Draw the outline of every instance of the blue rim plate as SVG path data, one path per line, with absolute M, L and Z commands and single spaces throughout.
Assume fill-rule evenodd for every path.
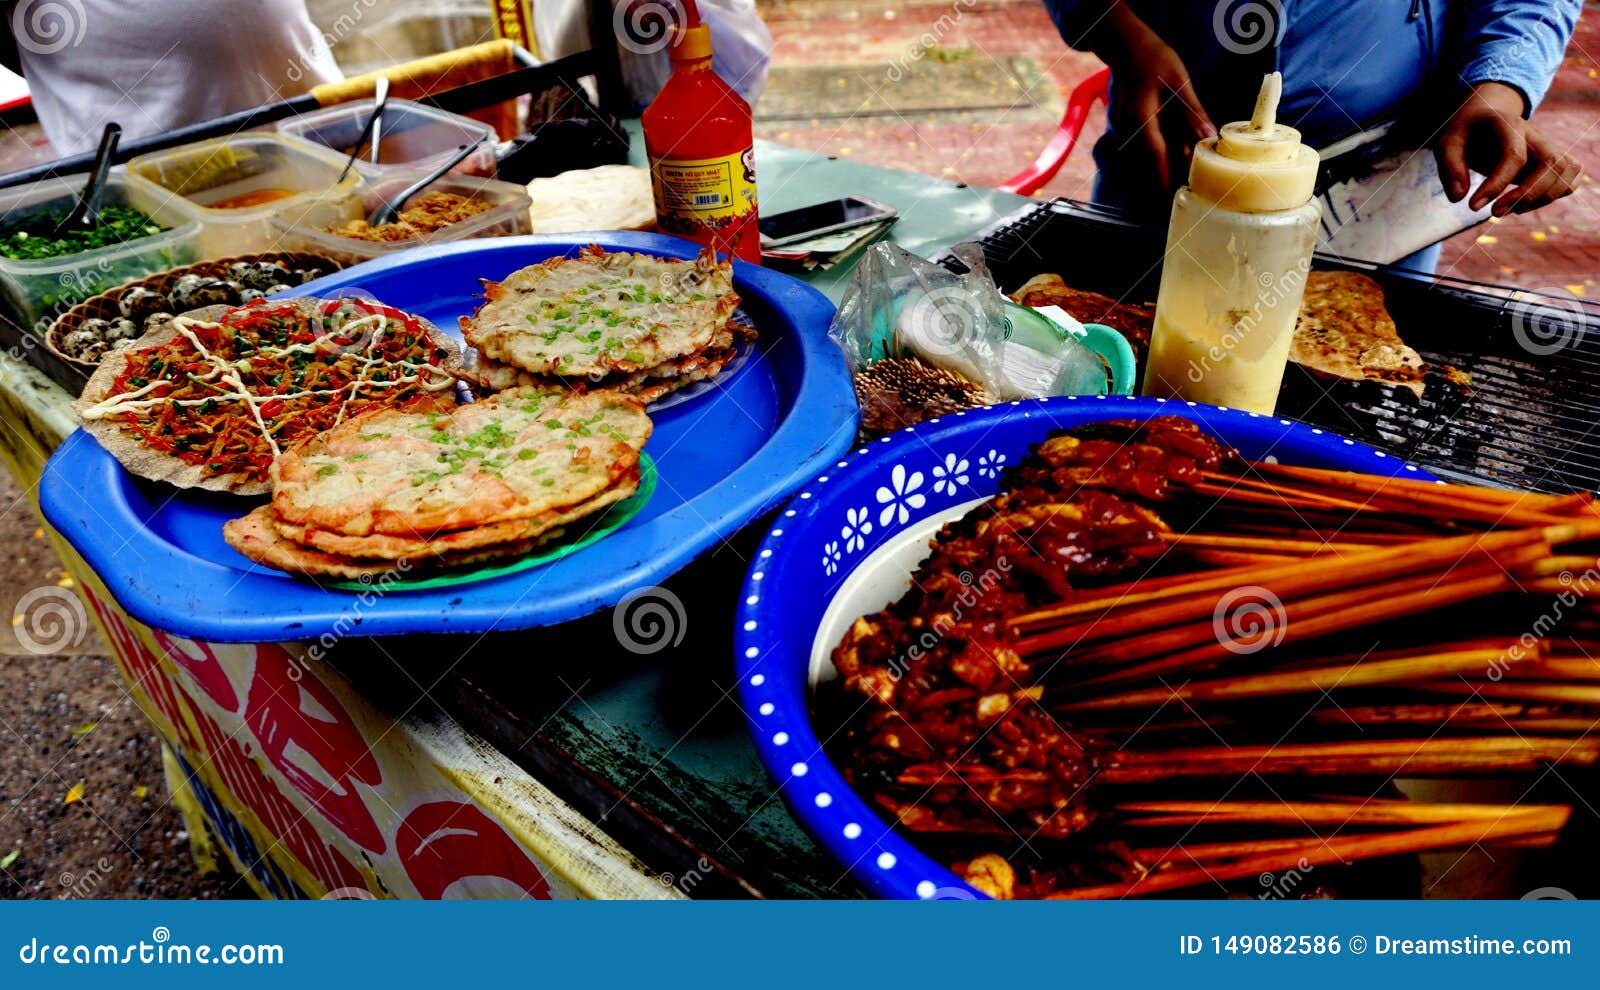
M 971 898 L 983 896 L 888 825 L 848 784 L 824 753 L 810 719 L 809 696 L 817 675 L 832 672 L 824 657 L 851 618 L 882 607 L 908 585 L 909 570 L 925 556 L 926 541 L 941 520 L 959 516 L 970 504 L 996 494 L 999 471 L 1017 461 L 1050 430 L 1113 418 L 1143 420 L 1158 415 L 1180 415 L 1194 421 L 1252 459 L 1274 458 L 1286 463 L 1435 480 L 1431 474 L 1357 442 L 1285 419 L 1173 400 L 1103 396 L 1056 398 L 1015 403 L 929 421 L 882 439 L 838 461 L 791 499 L 759 547 L 742 591 L 735 636 L 737 677 L 744 709 L 758 754 L 801 823 L 861 884 L 879 896 L 910 899 Z
M 834 306 L 819 292 L 791 277 L 737 261 L 733 276 L 743 309 L 762 335 L 740 367 L 688 401 L 651 412 L 656 430 L 646 449 L 658 466 L 658 489 L 640 513 L 604 540 L 544 566 L 459 587 L 353 594 L 252 564 L 225 545 L 220 526 L 256 504 L 252 500 L 174 488 L 132 477 L 86 433 L 77 430 L 57 449 L 44 470 L 40 498 L 45 515 L 88 562 L 127 611 L 142 622 L 186 636 L 221 642 L 270 642 L 354 631 L 369 636 L 513 630 L 569 621 L 613 605 L 634 588 L 658 584 L 771 507 L 850 448 L 859 415 L 844 357 L 826 335 Z M 428 246 L 347 269 L 294 290 L 295 295 L 365 294 L 422 316 L 455 336 L 458 319 L 474 309 L 481 279 L 500 279 L 516 269 L 596 243 L 605 248 L 692 259 L 695 246 L 660 234 L 609 233 L 503 238 Z

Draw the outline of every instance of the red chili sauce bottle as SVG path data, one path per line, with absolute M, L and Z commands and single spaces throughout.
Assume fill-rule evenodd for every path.
M 650 166 L 658 228 L 746 261 L 760 263 L 760 254 L 751 109 L 741 96 L 712 70 L 712 45 L 709 27 L 702 24 L 692 0 L 687 0 L 685 23 L 676 33 L 669 52 L 674 70 L 655 99 L 641 116 Z

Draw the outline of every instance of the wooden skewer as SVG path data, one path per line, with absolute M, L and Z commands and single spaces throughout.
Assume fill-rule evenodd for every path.
M 1187 553 L 1188 557 L 1196 562 L 1227 567 L 1246 566 L 1263 566 L 1301 560 L 1301 558 L 1285 555 L 1240 552 L 1238 551 L 1209 549 L 1211 550 L 1195 550 Z
M 1313 510 L 1348 507 L 1350 511 L 1361 512 L 1365 507 L 1355 503 L 1345 503 L 1336 499 L 1320 499 L 1294 496 L 1281 489 L 1270 489 L 1265 490 L 1243 486 L 1230 486 L 1202 483 L 1190 488 L 1196 494 L 1238 502 L 1288 508 Z
M 1171 533 L 1159 534 L 1163 541 L 1176 544 L 1185 550 L 1193 548 L 1219 549 L 1307 556 L 1335 553 L 1353 553 L 1381 549 L 1381 545 L 1346 542 L 1327 542 L 1286 538 L 1253 537 L 1200 533 Z
M 1105 785 L 1142 783 L 1175 777 L 1230 776 L 1251 772 L 1267 775 L 1383 775 L 1400 774 L 1424 776 L 1531 770 L 1550 764 L 1591 765 L 1600 759 L 1600 739 L 1533 736 L 1494 736 L 1465 739 L 1448 738 L 1288 744 L 1274 746 L 1196 747 L 1158 751 L 1122 750 L 1095 778 Z
M 1422 725 L 1452 728 L 1488 727 L 1497 730 L 1509 727 L 1525 732 L 1586 734 L 1600 727 L 1600 715 L 1571 714 L 1554 705 L 1498 702 L 1452 702 L 1447 704 L 1412 704 L 1392 706 L 1348 706 L 1336 709 L 1319 709 L 1311 714 L 1312 719 L 1320 724 L 1378 726 Z
M 1150 688 L 1053 706 L 1054 710 L 1073 712 L 1160 705 L 1174 700 L 1190 702 L 1222 701 L 1426 680 L 1459 673 L 1483 673 L 1489 665 L 1502 661 L 1514 643 L 1509 642 L 1483 648 L 1422 654 L 1381 660 L 1365 660 L 1348 664 L 1271 673 L 1263 673 L 1191 683 L 1179 686 Z M 1521 663 L 1532 663 L 1535 658 L 1531 655 Z
M 1600 686 L 1589 686 L 1516 680 L 1500 681 L 1479 681 L 1441 680 L 1415 682 L 1414 687 L 1419 690 L 1459 694 L 1468 694 L 1491 698 L 1504 698 L 1567 703 L 1594 706 L 1600 705 Z
M 1416 500 L 1424 504 L 1438 504 L 1451 510 L 1468 506 L 1506 507 L 1529 510 L 1540 514 L 1555 515 L 1583 509 L 1588 504 L 1565 496 L 1554 496 L 1463 485 L 1440 485 L 1422 480 L 1380 476 L 1262 462 L 1253 464 L 1252 468 L 1264 473 L 1314 482 L 1328 488 L 1349 492 Z
M 1137 861 L 1182 862 L 1185 858 L 1204 863 L 1219 860 L 1229 860 L 1268 852 L 1321 846 L 1323 839 L 1284 838 L 1280 839 L 1256 839 L 1209 843 L 1185 843 L 1179 846 L 1134 847 L 1130 850 Z M 1559 837 L 1559 833 L 1545 833 L 1487 841 L 1480 844 L 1493 848 L 1541 848 L 1555 844 Z
M 1219 488 L 1246 487 L 1252 490 L 1284 495 L 1303 501 L 1320 503 L 1329 508 L 1343 509 L 1353 512 L 1368 511 L 1368 503 L 1339 497 L 1311 488 L 1297 486 L 1237 475 L 1231 475 L 1218 472 L 1206 472 L 1202 475 L 1208 487 Z
M 1140 580 L 1121 587 L 1099 590 L 1084 598 L 1014 617 L 1010 624 L 1019 631 L 1046 627 L 1075 616 L 1209 591 L 1226 591 L 1245 586 L 1275 587 L 1282 580 L 1302 580 L 1306 587 L 1326 589 L 1371 579 L 1374 574 L 1392 577 L 1447 565 L 1478 547 L 1490 551 L 1538 542 L 1546 534 L 1533 528 L 1489 534 L 1475 534 L 1383 548 L 1339 559 L 1330 557 L 1257 568 L 1240 567 L 1224 571 L 1160 579 L 1163 583 L 1150 589 Z
M 1538 546 L 1515 549 L 1501 558 L 1464 566 L 1447 581 L 1430 574 L 1285 603 L 1278 626 L 1267 634 L 1283 633 L 1278 643 L 1309 639 L 1361 625 L 1373 624 L 1441 608 L 1510 589 L 1506 572 L 1544 553 Z M 1143 679 L 1234 656 L 1236 652 L 1220 641 L 1213 623 L 1193 623 L 1134 641 L 1114 642 L 1073 655 L 1073 665 L 1096 663 L 1126 663 L 1152 654 L 1158 657 L 1077 682 L 1084 687 Z
M 1282 612 L 1273 621 L 1307 617 L 1377 597 L 1386 598 L 1415 589 L 1430 591 L 1436 586 L 1463 581 L 1469 576 L 1494 577 L 1497 585 L 1509 586 L 1504 572 L 1546 554 L 1542 547 L 1524 544 L 1500 553 L 1498 543 L 1493 549 L 1470 545 L 1455 562 L 1461 565 L 1449 578 L 1428 571 L 1440 568 L 1436 553 L 1420 553 L 1389 568 L 1359 567 L 1336 569 L 1337 580 L 1330 580 L 1329 571 L 1303 565 L 1298 573 L 1274 579 L 1271 583 L 1234 585 L 1221 594 L 1208 591 L 1134 609 L 1119 609 L 1108 614 L 1019 638 L 1013 646 L 1023 657 L 1138 634 L 1139 639 L 1115 645 L 1119 655 L 1156 655 L 1207 641 L 1216 646 L 1215 616 L 1225 597 L 1242 587 L 1264 587 L 1276 598 Z M 1075 662 L 1101 662 L 1099 657 L 1075 652 Z M 1358 621 L 1362 616 L 1353 612 L 1347 617 Z M 1420 577 L 1404 580 L 1406 576 L 1420 573 Z
M 1161 819 L 1129 819 L 1118 823 L 1130 826 L 1255 823 L 1294 826 L 1335 825 L 1403 825 L 1434 824 L 1471 820 L 1493 820 L 1536 807 L 1552 808 L 1560 806 L 1511 805 L 1478 803 L 1440 803 L 1403 800 L 1393 801 L 1306 801 L 1302 802 L 1260 801 L 1221 802 L 1197 800 L 1193 801 L 1139 801 L 1117 803 L 1114 808 L 1120 812 L 1159 815 Z
M 1556 681 L 1600 681 L 1600 662 L 1586 657 L 1549 657 L 1534 663 L 1510 663 L 1494 668 L 1502 671 L 1502 676 L 1511 678 Z
M 1473 845 L 1511 838 L 1560 832 L 1570 816 L 1570 809 L 1558 807 L 1553 810 L 1543 807 L 1536 811 L 1511 813 L 1497 820 L 1476 820 L 1368 835 L 1344 836 L 1310 842 L 1301 849 L 1277 849 L 1257 855 L 1246 855 L 1227 863 L 1153 871 L 1133 882 L 1098 885 L 1063 891 L 1050 895 L 1052 899 L 1089 899 L 1137 896 L 1214 882 L 1310 866 L 1345 864 L 1364 859 Z

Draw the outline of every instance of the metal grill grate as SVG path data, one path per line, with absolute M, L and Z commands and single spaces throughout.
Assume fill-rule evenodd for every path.
M 1511 290 L 1452 278 L 1426 279 L 1385 268 L 1319 257 L 1318 268 L 1354 268 L 1370 274 L 1385 288 L 1387 306 L 1404 340 L 1421 353 L 1430 365 L 1424 397 L 1375 383 L 1319 381 L 1292 363 L 1279 399 L 1279 413 L 1368 443 L 1447 476 L 1549 491 L 1600 488 L 1600 305 L 1571 296 L 1511 295 Z M 1141 229 L 1115 213 L 1068 200 L 1032 205 L 1000 222 L 978 238 L 997 283 L 1008 292 L 1040 272 L 1058 272 L 1071 286 L 1143 303 L 1155 298 L 1164 232 Z M 1452 384 L 1442 370 L 1449 365 L 1471 376 L 1469 385 Z M 941 262 L 959 268 L 953 256 Z

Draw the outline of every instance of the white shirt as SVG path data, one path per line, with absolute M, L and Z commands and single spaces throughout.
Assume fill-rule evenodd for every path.
M 119 122 L 126 141 L 298 95 L 319 84 L 343 78 L 324 37 L 311 21 L 304 0 L 19 0 L 6 11 L 39 120 L 57 153 L 64 156 L 95 149 L 105 122 Z

